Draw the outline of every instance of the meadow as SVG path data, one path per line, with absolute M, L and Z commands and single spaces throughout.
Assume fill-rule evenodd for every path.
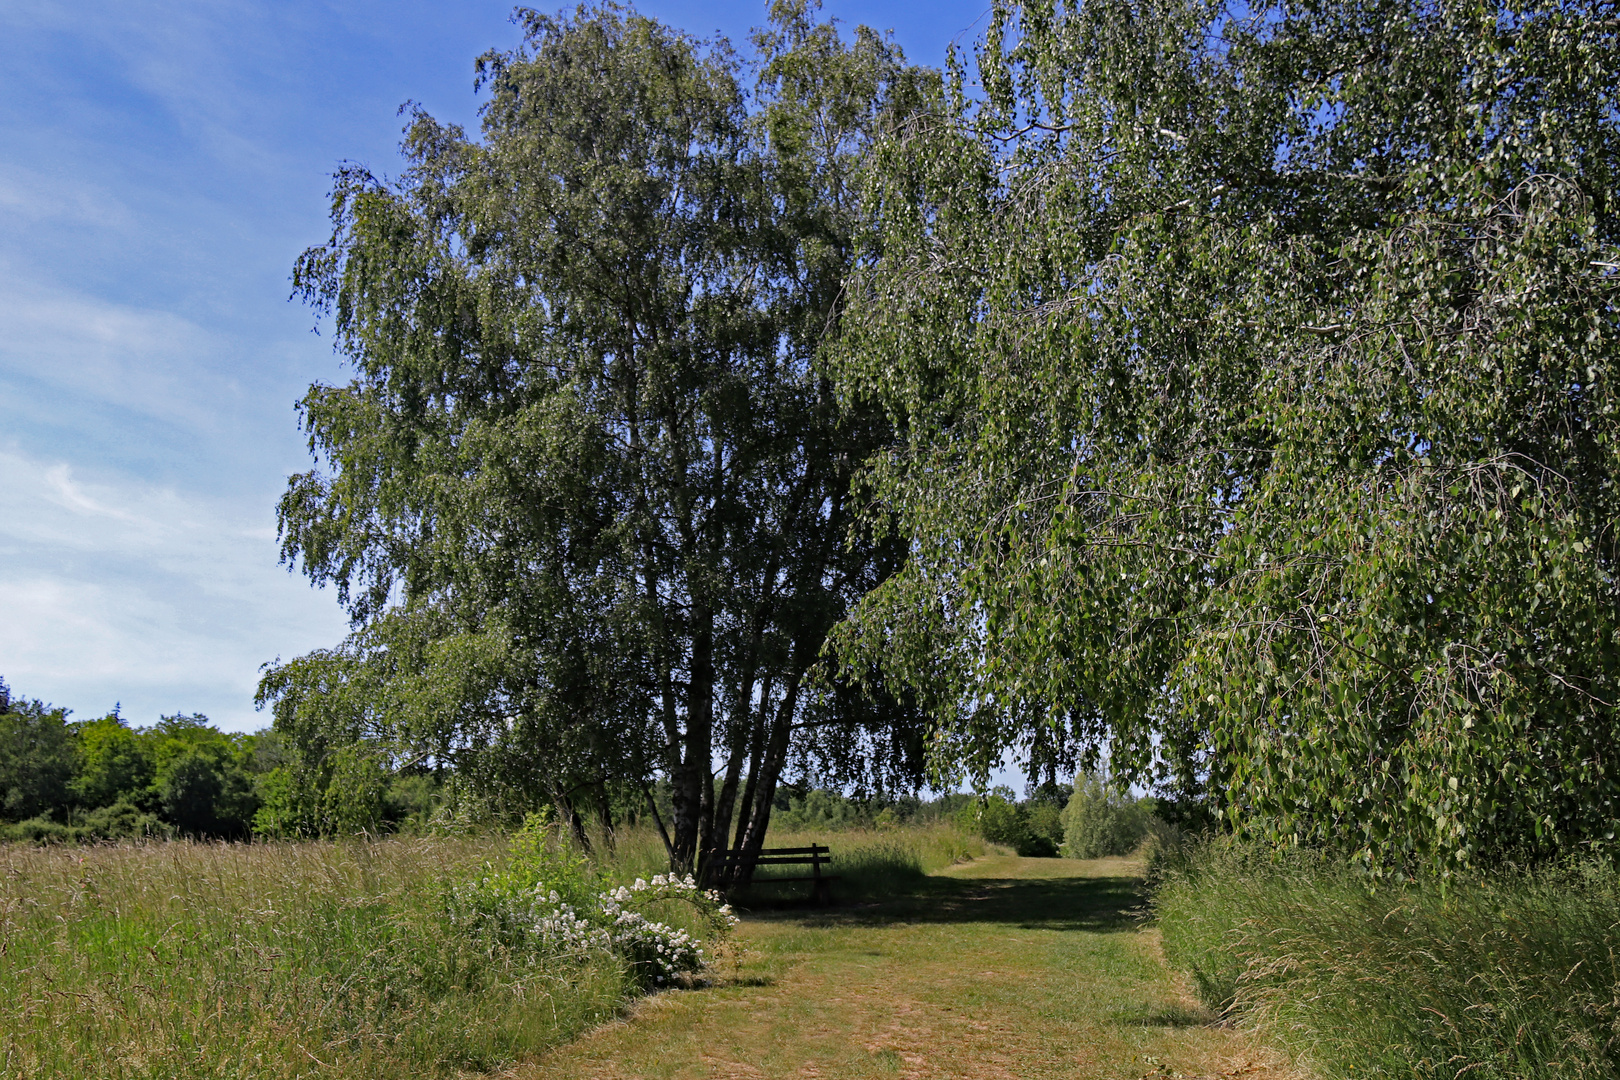
M 262 843 L 133 842 L 79 846 L 0 846 L 0 1077 L 101 1080 L 502 1075 L 703 1077 L 756 1066 L 767 1075 L 835 1075 L 1153 1077 L 1184 1075 L 1471 1078 L 1615 1077 L 1620 1019 L 1620 873 L 1596 863 L 1504 870 L 1439 887 L 1371 881 L 1322 855 L 1267 851 L 1226 841 L 1179 842 L 1163 828 L 1143 858 L 1021 858 L 946 819 L 897 827 L 799 828 L 770 835 L 772 846 L 830 845 L 837 903 L 831 910 L 807 905 L 808 886 L 762 874 L 739 900 L 747 917 L 732 941 L 712 916 L 656 894 L 665 852 L 651 830 L 627 829 L 586 856 L 543 826 L 521 833 Z M 565 908 L 512 906 L 544 881 L 582 911 L 592 895 L 653 898 L 639 909 L 704 947 L 707 966 L 648 968 L 650 953 L 605 946 L 581 917 L 563 947 L 530 931 Z
M 541 1052 L 612 1016 L 651 985 L 622 956 L 602 948 L 547 949 L 478 915 L 521 859 L 508 836 L 477 835 L 246 844 L 157 841 L 72 847 L 0 846 L 0 1077 L 35 1078 L 346 1077 L 391 1077 L 493 1070 Z M 843 895 L 873 896 L 898 888 L 942 866 L 984 851 L 983 842 L 941 827 L 815 835 L 834 842 Z M 562 875 L 598 889 L 655 879 L 666 863 L 655 835 L 633 829 Z M 678 924 L 681 906 L 666 904 L 658 917 Z M 809 835 L 786 835 L 771 843 L 810 842 Z M 773 899 L 794 895 L 783 884 Z
M 629 965 L 606 949 L 578 949 L 564 953 L 476 924 L 455 902 L 456 892 L 511 864 L 511 842 L 503 836 L 236 844 L 171 841 L 73 847 L 6 846 L 0 853 L 0 1076 L 26 1078 L 337 1077 L 392 1077 L 490 1069 L 563 1040 L 615 1013 L 640 987 Z M 627 864 L 636 870 L 642 846 L 629 845 Z

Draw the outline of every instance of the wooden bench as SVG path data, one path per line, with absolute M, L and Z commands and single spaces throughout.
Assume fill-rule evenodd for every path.
M 812 882 L 812 900 L 821 907 L 831 904 L 830 883 L 839 876 L 823 873 L 822 867 L 830 862 L 830 849 L 824 845 L 814 844 L 807 847 L 781 848 L 762 848 L 752 863 L 753 868 L 764 866 L 810 866 L 810 874 L 761 879 L 761 884 L 781 882 Z M 714 854 L 711 873 L 723 878 L 733 878 L 732 872 L 739 868 L 747 855 L 743 850 L 730 850 Z

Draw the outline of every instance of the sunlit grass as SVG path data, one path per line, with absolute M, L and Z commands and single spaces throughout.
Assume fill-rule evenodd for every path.
M 621 966 L 607 957 L 534 965 L 533 960 L 456 931 L 446 917 L 445 891 L 503 856 L 505 840 L 494 837 L 238 845 L 172 842 L 68 849 L 9 846 L 0 854 L 0 1076 L 24 1078 L 400 1077 L 489 1068 L 556 1044 L 617 1010 L 629 988 Z
M 619 964 L 606 957 L 538 962 L 456 929 L 448 918 L 447 892 L 506 858 L 508 839 L 492 835 L 247 845 L 159 842 L 67 848 L 0 846 L 0 1076 L 21 1078 L 383 1077 L 489 1069 L 542 1052 L 614 1013 L 634 991 Z M 928 871 L 983 851 L 983 845 L 948 828 L 843 833 L 812 838 L 833 845 L 842 895 L 872 895 L 902 887 Z M 630 881 L 666 871 L 667 856 L 656 831 L 641 827 L 593 837 L 594 863 L 604 880 Z M 812 836 L 772 836 L 772 844 L 810 843 Z
M 716 1077 L 801 1078 L 951 1077 L 955 1080 L 1002 1080 L 1012 1076 L 1053 1080 L 1167 1080 L 1171 1076 L 1295 1080 L 1239 1032 L 1206 1023 L 1211 1016 L 1189 999 L 1158 957 L 1157 934 L 1139 921 L 1141 862 L 1128 859 L 1086 861 L 993 854 L 946 867 L 883 899 L 849 902 L 837 889 L 830 909 L 797 903 L 753 910 L 712 987 L 661 995 L 636 1006 L 628 1023 L 615 1025 L 548 1054 L 526 1080 L 712 1080 Z M 872 836 L 843 832 L 773 836 L 771 843 L 828 842 L 838 850 L 859 851 L 868 839 L 908 848 L 906 830 Z M 950 847 L 918 844 L 938 857 Z
M 621 964 L 606 956 L 564 960 L 517 953 L 451 924 L 448 891 L 499 866 L 508 855 L 508 837 L 491 835 L 267 844 L 136 843 L 72 848 L 0 847 L 0 1077 L 159 1080 L 228 1076 L 277 1078 L 445 1076 L 494 1069 L 533 1057 L 615 1014 L 636 991 Z M 928 874 L 984 853 L 984 843 L 947 825 L 921 828 L 771 835 L 772 846 L 830 845 L 839 901 L 905 893 Z M 642 827 L 593 837 L 594 864 L 603 880 L 628 881 L 666 871 L 667 855 L 656 832 Z M 776 898 L 793 897 L 799 884 L 776 886 Z

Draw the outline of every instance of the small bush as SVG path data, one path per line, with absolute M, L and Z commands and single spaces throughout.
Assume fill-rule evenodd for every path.
M 81 839 L 80 831 L 53 820 L 47 813 L 9 825 L 0 825 L 0 842 L 19 842 L 37 844 L 62 843 Z
M 615 956 L 625 963 L 638 985 L 648 989 L 703 970 L 709 958 L 705 950 L 727 937 L 737 920 L 716 893 L 699 890 L 691 876 L 661 875 L 614 887 L 561 830 L 549 827 L 546 815 L 532 815 L 512 842 L 512 852 L 504 868 L 456 888 L 452 895 L 453 920 L 470 934 L 521 952 L 559 960 L 578 960 L 593 954 Z
M 988 842 L 1012 848 L 1018 855 L 1026 857 L 1056 857 L 1060 837 L 1053 828 L 1052 816 L 1045 804 L 1024 805 L 1015 802 L 1009 789 L 999 788 L 981 798 L 967 804 L 958 811 L 959 827 L 977 833 Z M 1039 817 L 1035 818 L 1032 812 L 1039 812 Z
M 120 801 L 110 806 L 100 807 L 85 813 L 70 814 L 69 822 L 59 822 L 47 813 L 9 825 L 0 823 L 0 842 L 26 843 L 41 845 L 127 839 L 168 837 L 175 830 L 153 814 L 144 811 L 128 802 Z
M 154 814 L 147 812 L 127 801 L 120 800 L 111 805 L 98 808 L 83 815 L 80 825 L 86 835 L 99 839 L 115 839 L 154 838 L 168 836 L 174 831 Z
M 1135 850 L 1148 835 L 1152 816 L 1149 804 L 1117 790 L 1096 774 L 1082 771 L 1076 778 L 1073 794 L 1062 814 L 1062 853 L 1069 858 L 1086 859 L 1125 855 Z

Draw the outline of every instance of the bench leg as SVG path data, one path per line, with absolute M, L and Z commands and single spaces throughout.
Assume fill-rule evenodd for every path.
M 822 907 L 826 907 L 831 905 L 830 879 L 822 878 L 816 878 L 813 885 L 813 898 L 816 905 Z

